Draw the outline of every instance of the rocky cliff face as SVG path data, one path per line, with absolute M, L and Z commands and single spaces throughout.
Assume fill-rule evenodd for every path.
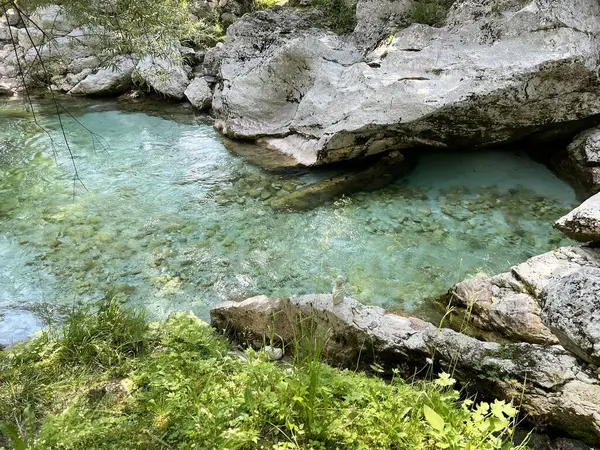
M 302 164 L 313 165 L 378 153 L 392 149 L 422 146 L 441 148 L 474 148 L 506 143 L 549 130 L 572 133 L 577 129 L 579 120 L 600 114 L 600 95 L 597 70 L 600 24 L 600 6 L 596 0 L 562 0 L 500 1 L 469 0 L 454 3 L 442 28 L 414 24 L 390 36 L 373 51 L 363 53 L 368 44 L 364 35 L 366 14 L 356 27 L 361 36 L 341 37 L 328 31 L 312 28 L 303 15 L 290 10 L 269 11 L 247 15 L 230 27 L 224 46 L 219 51 L 217 77 L 221 80 L 213 101 L 220 129 L 228 136 L 253 139 L 270 148 L 292 155 Z M 402 2 L 392 2 L 399 9 L 393 17 L 403 14 Z

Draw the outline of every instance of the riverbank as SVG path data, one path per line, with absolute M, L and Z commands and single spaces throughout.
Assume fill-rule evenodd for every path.
M 453 389 L 454 381 L 447 373 L 429 382 L 406 381 L 396 376 L 387 382 L 363 373 L 336 369 L 320 362 L 322 346 L 306 331 L 299 335 L 296 345 L 285 349 L 288 358 L 274 363 L 264 351 L 237 351 L 212 329 L 192 314 L 177 314 L 161 323 L 147 323 L 142 313 L 123 307 L 118 296 L 104 300 L 94 309 L 75 309 L 65 320 L 63 324 L 0 354 L 0 417 L 9 419 L 1 425 L 5 438 L 0 437 L 0 446 L 12 444 L 17 448 L 64 449 L 240 449 L 261 448 L 284 449 L 425 449 L 442 448 L 467 449 L 525 449 L 509 442 L 518 411 L 512 406 L 499 401 L 490 404 L 463 398 Z

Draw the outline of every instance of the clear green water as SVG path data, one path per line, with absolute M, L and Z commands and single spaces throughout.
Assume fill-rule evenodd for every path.
M 87 190 L 73 180 L 73 169 L 54 117 L 40 113 L 54 140 L 55 162 L 50 138 L 33 125 L 30 117 L 15 106 L 2 106 L 0 116 L 0 308 L 49 309 L 81 299 L 96 299 L 111 286 L 130 294 L 131 301 L 146 306 L 152 316 L 160 318 L 174 311 L 191 310 L 207 319 L 210 306 L 220 300 L 262 294 L 278 296 L 330 291 L 335 276 L 346 275 L 348 291 L 361 301 L 391 309 L 426 312 L 424 299 L 444 293 L 453 283 L 469 274 L 501 272 L 529 257 L 566 243 L 550 224 L 576 204 L 574 191 L 542 166 L 522 155 L 494 152 L 425 155 L 412 175 L 379 192 L 358 194 L 305 213 L 274 212 L 268 202 L 279 193 L 327 175 L 323 172 L 289 175 L 267 173 L 228 152 L 206 120 L 178 107 L 161 106 L 162 114 L 178 120 L 170 120 L 146 113 L 118 111 L 115 103 L 76 102 L 68 107 L 78 120 L 105 140 L 106 150 L 85 129 L 68 118 L 65 123 L 79 175 Z

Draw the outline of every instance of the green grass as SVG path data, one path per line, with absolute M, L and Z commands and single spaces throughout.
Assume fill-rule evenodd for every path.
M 280 5 L 283 3 L 282 0 L 254 0 L 253 3 L 253 8 L 252 6 L 253 11 L 271 9 L 278 5 Z
M 312 4 L 322 11 L 329 25 L 336 33 L 341 34 L 352 32 L 356 26 L 357 22 L 356 15 L 356 3 L 351 0 L 314 0 Z
M 124 307 L 118 297 L 110 296 L 93 309 L 76 308 L 62 325 L 0 354 L 0 415 L 2 419 L 0 444 L 18 449 L 346 449 L 513 449 L 508 440 L 517 411 L 502 402 L 474 404 L 471 400 L 460 400 L 449 375 L 443 374 L 436 381 L 408 384 L 397 376 L 387 381 L 361 373 L 337 369 L 320 362 L 320 353 L 325 341 L 312 338 L 307 329 L 301 330 L 290 363 L 272 363 L 260 352 L 246 350 L 244 358 L 231 353 L 231 345 L 191 313 L 174 315 L 163 323 L 148 324 L 141 313 Z

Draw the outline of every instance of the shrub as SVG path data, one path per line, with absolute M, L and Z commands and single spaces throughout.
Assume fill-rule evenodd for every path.
M 433 26 L 434 25 L 440 25 L 446 17 L 449 9 L 455 1 L 453 0 L 415 0 L 411 10 L 411 21 L 415 23 L 420 23 Z
M 323 11 L 326 19 L 329 25 L 336 33 L 341 34 L 352 32 L 356 26 L 357 22 L 356 17 L 356 3 L 351 0 L 314 0 L 313 5 Z

